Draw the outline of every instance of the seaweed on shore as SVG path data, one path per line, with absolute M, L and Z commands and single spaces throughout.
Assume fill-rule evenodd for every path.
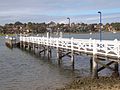
M 84 77 L 86 78 L 81 78 L 77 79 L 79 78 L 76 79 L 71 83 L 60 89 L 55 89 L 58 90 L 120 90 L 120 78 L 106 77 L 99 77 L 98 79 L 94 79 L 89 77 Z

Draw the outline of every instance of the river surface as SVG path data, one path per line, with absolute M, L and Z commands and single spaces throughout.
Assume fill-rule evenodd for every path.
M 43 56 L 44 55 L 39 56 L 34 54 L 31 52 L 26 51 L 16 48 L 10 49 L 5 46 L 5 41 L 4 36 L 0 36 L 0 90 L 55 90 L 55 88 L 59 88 L 70 82 L 73 78 L 86 76 L 89 75 L 90 75 L 89 64 L 89 60 L 90 58 L 86 56 L 76 56 L 75 59 L 75 69 L 73 72 L 71 65 L 70 59 L 68 57 L 64 57 L 61 66 L 57 65 L 56 52 L 54 52 L 53 51 L 51 60 L 48 60 L 47 57 Z M 63 36 L 66 37 L 72 37 L 77 38 L 86 39 L 90 38 L 99 39 L 99 33 L 95 34 L 68 34 Z M 120 33 L 114 33 L 116 34 L 110 33 L 103 33 L 102 36 L 103 39 L 107 39 L 112 40 L 116 38 L 119 40 L 120 38 Z M 111 73 L 110 70 L 106 69 L 101 72 L 101 75 L 108 75 Z

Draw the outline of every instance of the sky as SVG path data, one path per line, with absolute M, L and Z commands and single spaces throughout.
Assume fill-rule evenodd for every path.
M 120 22 L 120 0 L 1 0 L 0 3 L 0 24 L 13 23 L 17 21 L 24 22 L 22 23 L 29 22 L 37 22 L 39 23 L 44 22 L 49 23 L 47 22 L 53 21 L 57 23 L 68 23 L 68 21 L 67 17 L 69 17 L 71 22 L 79 23 L 83 22 L 84 23 L 99 23 L 99 15 L 98 11 L 101 11 L 102 15 L 102 23 Z

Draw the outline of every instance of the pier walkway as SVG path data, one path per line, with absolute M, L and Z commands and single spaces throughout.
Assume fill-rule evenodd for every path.
M 80 55 L 82 53 L 86 54 L 91 56 L 90 65 L 91 70 L 93 78 L 98 76 L 98 72 L 106 68 L 108 68 L 114 71 L 119 73 L 118 71 L 120 59 L 120 41 L 116 40 L 118 39 L 112 40 L 101 40 L 103 41 L 92 39 L 80 39 L 70 38 L 66 38 L 58 37 L 60 38 L 50 37 L 48 32 L 46 37 L 32 36 L 20 36 L 20 47 L 24 48 L 28 48 L 29 50 L 33 49 L 38 48 L 40 53 L 44 52 L 45 54 L 45 51 L 49 58 L 50 56 L 52 47 L 53 48 L 55 48 L 57 52 L 58 63 L 59 62 L 60 64 L 60 60 L 65 56 L 69 56 L 72 63 L 73 69 L 74 67 L 74 56 L 75 54 Z M 110 61 L 109 63 L 105 64 L 104 64 L 98 61 L 104 61 L 106 60 Z M 111 64 L 114 64 L 114 67 L 110 67 Z M 102 65 L 98 68 L 98 64 Z

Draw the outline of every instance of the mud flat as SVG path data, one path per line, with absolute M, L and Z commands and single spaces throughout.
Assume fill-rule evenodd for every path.
M 108 77 L 99 77 L 98 79 L 94 79 L 89 77 L 85 77 L 83 78 L 77 78 L 73 80 L 70 84 L 66 85 L 65 86 L 65 87 L 58 89 L 55 90 L 120 90 L 120 78 Z

